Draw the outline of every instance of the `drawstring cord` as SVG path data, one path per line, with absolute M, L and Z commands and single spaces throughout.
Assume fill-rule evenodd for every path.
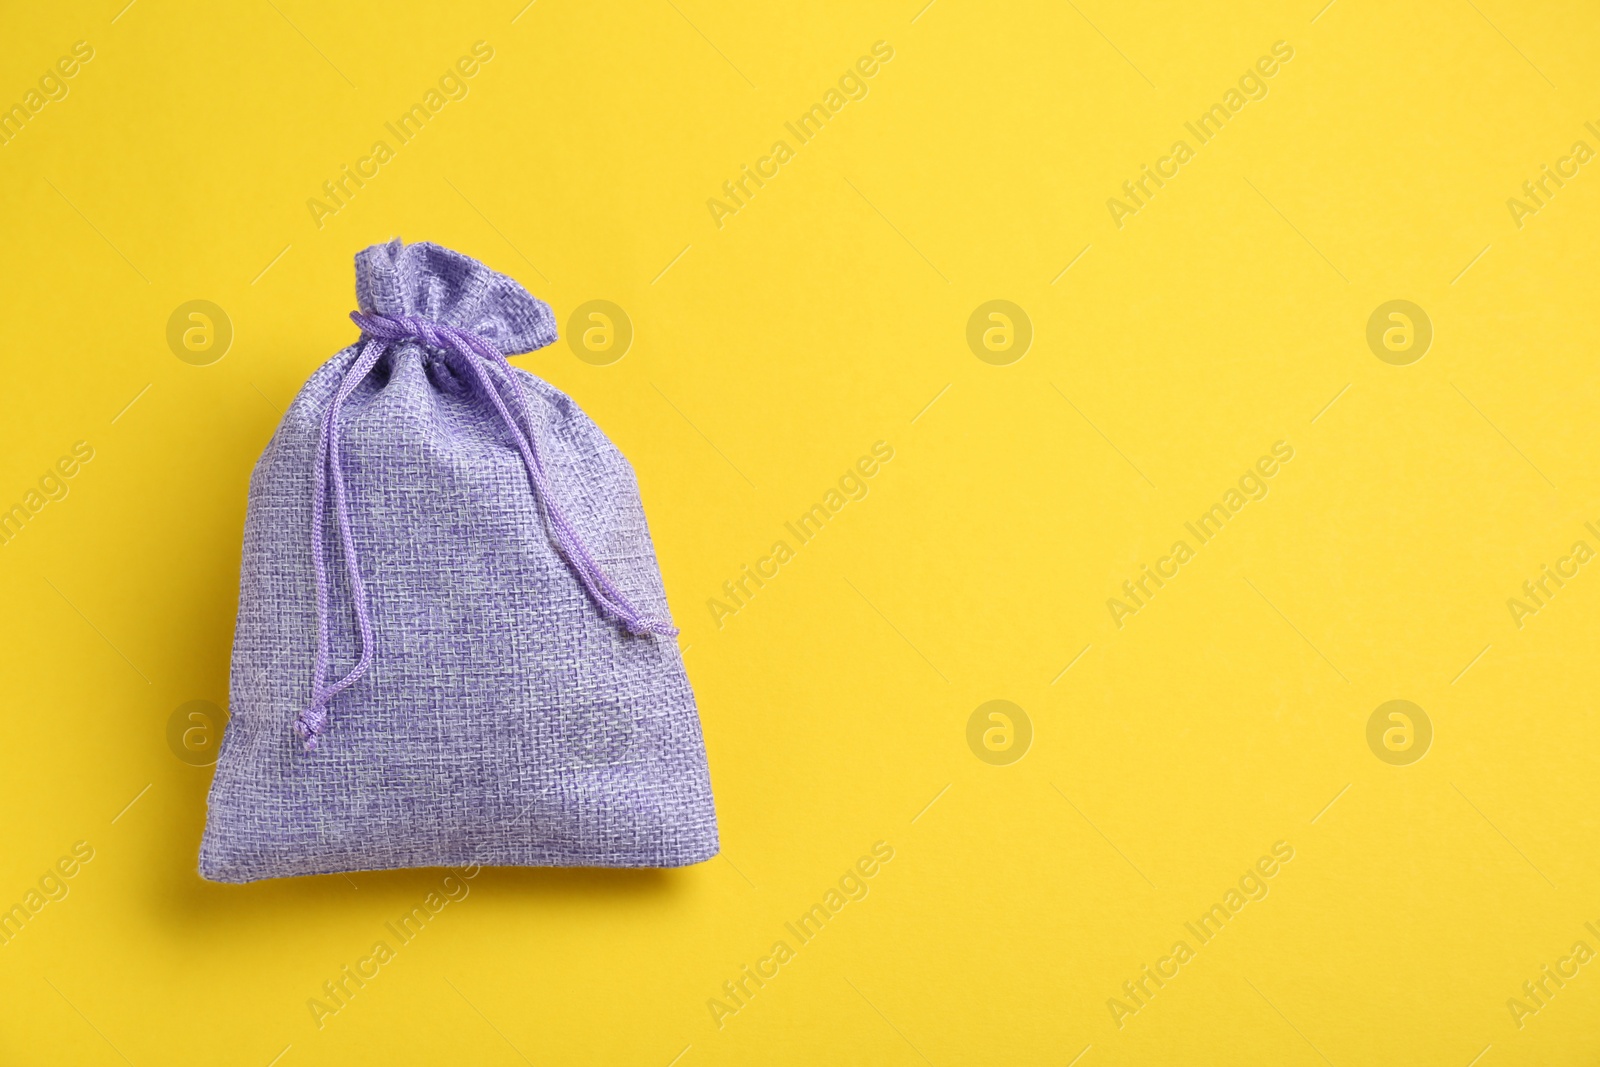
M 473 332 L 410 316 L 390 316 L 352 312 L 350 317 L 363 331 L 362 349 L 346 372 L 321 424 L 315 465 L 311 531 L 317 607 L 317 645 L 310 703 L 293 724 L 307 751 L 313 751 L 328 719 L 328 708 L 333 698 L 365 676 L 373 657 L 372 625 L 352 534 L 344 478 L 339 455 L 338 418 L 344 403 L 392 343 L 411 341 L 462 355 L 495 408 L 518 449 L 559 551 L 603 614 L 634 635 L 676 636 L 679 630 L 668 622 L 644 616 L 610 581 L 560 507 L 550 487 L 538 449 L 531 407 L 511 365 L 492 343 Z M 325 497 L 330 473 L 333 487 L 335 513 L 360 636 L 360 657 L 350 672 L 332 686 L 326 684 L 329 666 L 328 569 L 323 557 Z M 510 383 L 517 407 L 528 424 L 525 434 L 488 370 L 497 366 Z

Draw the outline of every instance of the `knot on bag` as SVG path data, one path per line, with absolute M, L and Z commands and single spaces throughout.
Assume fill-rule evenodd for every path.
M 397 239 L 365 249 L 355 257 L 357 305 L 364 314 L 389 317 L 409 317 L 474 333 L 506 356 L 524 354 L 556 342 L 556 320 L 549 306 L 528 293 L 515 279 L 494 271 L 462 253 L 428 242 L 406 245 Z
M 357 311 L 349 316 L 362 329 L 363 341 L 358 356 L 345 373 L 321 423 L 314 471 L 311 540 L 316 589 L 317 644 L 310 704 L 297 716 L 293 727 L 309 753 L 327 724 L 330 701 L 365 675 L 373 658 L 372 624 L 349 517 L 348 496 L 339 455 L 339 414 L 346 400 L 392 344 L 414 342 L 461 356 L 501 419 L 519 453 L 556 548 L 602 614 L 634 635 L 674 636 L 680 631 L 669 622 L 644 615 L 608 578 L 561 507 L 547 479 L 528 398 L 504 352 L 485 334 L 418 315 Z M 329 578 L 324 553 L 324 514 L 330 478 L 338 530 L 360 637 L 360 655 L 354 668 L 341 680 L 329 685 Z M 505 278 L 525 300 L 521 305 L 502 289 L 492 300 L 457 299 L 455 311 L 477 309 L 481 319 L 516 346 L 539 340 L 548 325 L 548 343 L 554 340 L 554 322 L 550 309 Z M 371 302 L 392 304 L 399 290 L 391 287 Z M 437 300 L 442 287 L 433 284 L 420 290 L 425 299 Z M 398 241 L 362 255 L 391 249 L 399 255 Z M 358 291 L 366 280 L 383 274 L 363 275 L 358 268 Z M 493 273 L 454 253 L 485 275 Z M 370 289 L 360 293 L 363 305 L 374 295 Z M 537 343 L 513 351 L 531 351 Z

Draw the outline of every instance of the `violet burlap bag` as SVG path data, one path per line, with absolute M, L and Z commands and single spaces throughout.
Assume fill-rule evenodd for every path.
M 228 723 L 210 796 L 199 871 L 218 882 L 395 867 L 477 865 L 677 866 L 707 859 L 718 851 L 717 827 L 697 709 L 680 656 L 632 468 L 569 397 L 504 360 L 555 341 L 553 313 L 515 282 L 450 249 L 396 241 L 364 250 L 356 259 L 360 341 L 321 366 L 297 396 L 254 470 L 249 490 Z

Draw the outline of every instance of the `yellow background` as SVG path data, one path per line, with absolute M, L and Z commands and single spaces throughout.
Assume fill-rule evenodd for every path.
M 0 39 L 0 104 L 18 100 L 80 39 L 95 55 L 0 154 L 4 380 L 0 401 L 0 507 L 15 503 L 80 439 L 96 456 L 0 553 L 5 721 L 0 906 L 10 906 L 80 839 L 96 856 L 0 953 L 0 1062 L 22 1064 L 680 1063 L 1585 1064 L 1600 1050 L 1600 964 L 1590 963 L 1519 1029 L 1506 1002 L 1600 923 L 1594 647 L 1600 584 L 1592 562 L 1519 630 L 1505 603 L 1600 520 L 1593 311 L 1600 181 L 1591 162 L 1519 229 L 1505 203 L 1600 120 L 1593 12 L 1573 3 L 1114 4 L 865 3 L 794 8 L 673 0 L 626 4 L 326 5 L 290 0 L 215 6 L 112 2 L 14 10 Z M 440 882 L 440 871 L 369 873 L 234 887 L 202 883 L 194 871 L 210 772 L 174 757 L 166 724 L 185 701 L 225 703 L 247 476 L 285 406 L 314 368 L 353 338 L 353 253 L 394 235 L 455 247 L 519 279 L 566 318 L 592 298 L 625 307 L 637 336 L 620 363 L 590 366 L 564 342 L 518 362 L 574 396 L 635 463 L 704 724 L 725 856 L 673 873 L 489 869 L 320 1030 L 306 1003 Z M 870 488 L 720 629 L 705 605 L 878 439 L 896 449 Z M 1117 629 L 1105 603 L 1279 439 L 1296 458 L 1145 607 Z M 1295 57 L 1144 209 L 1117 228 L 1105 204 L 1280 39 Z M 881 39 L 895 58 L 739 213 L 717 228 L 705 204 Z M 737 1015 L 716 1026 L 706 1005 L 880 839 L 896 858 Z M 1269 887 L 1120 1029 L 1106 1005 L 1279 840 L 1296 850 Z M 495 58 L 320 230 L 305 204 L 480 39 Z M 1025 308 L 1036 336 L 1024 359 L 993 367 L 966 346 L 967 316 L 991 298 Z M 167 348 L 167 317 L 192 298 L 224 307 L 236 336 L 220 362 L 193 367 Z M 1392 367 L 1367 348 L 1367 317 L 1393 298 L 1420 304 L 1436 333 L 1424 359 Z M 1435 730 L 1423 760 L 1393 767 L 1367 747 L 1367 718 L 1389 699 L 1415 701 Z M 992 767 L 967 747 L 968 716 L 994 698 L 1023 707 L 1035 736 L 1020 762 Z

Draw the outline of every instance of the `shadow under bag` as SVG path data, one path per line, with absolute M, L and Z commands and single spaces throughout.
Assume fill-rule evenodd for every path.
M 356 257 L 359 341 L 320 367 L 297 396 L 256 466 L 250 483 L 227 726 L 209 799 L 199 873 L 222 882 L 382 868 L 493 865 L 668 867 L 704 861 L 718 852 L 718 833 L 701 731 L 631 466 L 570 398 L 504 359 L 556 341 L 552 310 L 512 280 L 441 246 L 394 241 Z

